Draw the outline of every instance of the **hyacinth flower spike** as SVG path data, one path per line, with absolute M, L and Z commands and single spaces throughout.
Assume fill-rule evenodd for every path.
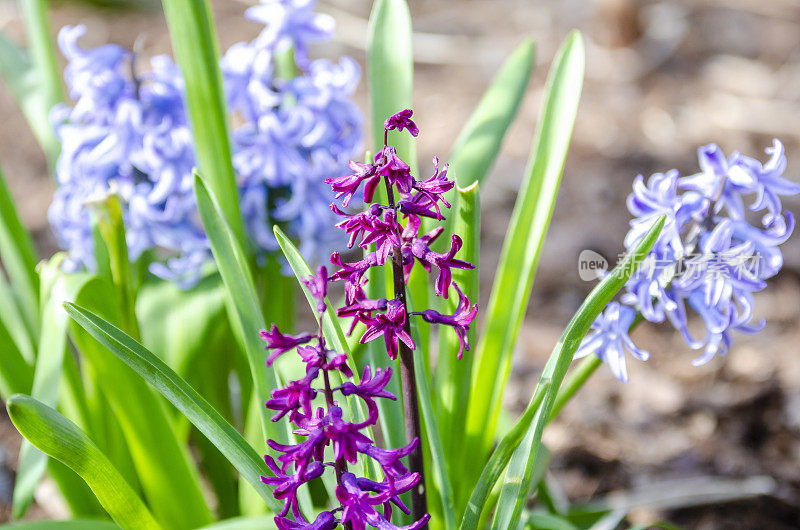
M 415 488 L 422 478 L 419 473 L 408 470 L 401 460 L 418 449 L 419 441 L 416 437 L 407 446 L 396 449 L 378 448 L 368 435 L 369 429 L 380 421 L 376 399 L 397 399 L 385 389 L 392 377 L 392 370 L 366 366 L 359 384 L 349 380 L 353 376 L 344 354 L 329 350 L 322 334 L 322 320 L 326 307 L 326 295 L 330 278 L 326 267 L 320 267 L 317 273 L 303 281 L 316 301 L 318 327 L 315 334 L 284 335 L 273 325 L 271 332 L 262 331 L 271 364 L 281 355 L 295 349 L 306 368 L 306 376 L 272 391 L 272 398 L 264 405 L 277 413 L 271 419 L 278 422 L 285 418 L 294 426 L 293 434 L 301 440 L 294 444 L 281 444 L 269 439 L 268 446 L 280 455 L 275 458 L 266 455 L 265 461 L 273 476 L 262 477 L 262 481 L 274 487 L 273 495 L 285 504 L 275 518 L 276 527 L 283 530 L 332 530 L 340 524 L 349 530 L 361 530 L 370 527 L 386 530 L 416 530 L 425 526 L 430 517 L 427 513 L 421 515 L 411 525 L 401 526 L 392 523 L 392 505 L 407 511 L 398 496 Z M 310 522 L 300 508 L 297 491 L 330 470 L 336 474 L 336 496 L 339 506 L 321 512 Z M 365 402 L 368 413 L 361 422 L 346 418 L 343 409 L 338 405 L 337 396 L 355 396 Z M 379 482 L 356 476 L 348 467 L 364 459 L 373 459 L 383 471 L 383 480 Z M 336 372 L 345 382 L 337 388 L 331 387 L 331 375 Z M 326 456 L 326 447 L 331 447 L 331 461 Z
M 398 154 L 394 146 L 388 145 L 388 132 L 392 130 L 405 131 L 415 137 L 419 135 L 419 129 L 412 119 L 413 112 L 407 108 L 385 120 L 384 145 L 374 157 L 372 164 L 351 163 L 354 174 L 326 180 L 338 197 L 343 199 L 341 207 L 331 205 L 332 210 L 345 219 L 336 226 L 350 234 L 350 247 L 360 240 L 361 248 L 375 250 L 367 253 L 361 261 L 345 263 L 337 252 L 330 259 L 339 268 L 330 279 L 345 281 L 345 306 L 338 310 L 339 316 L 352 318 L 351 334 L 358 321 L 367 327 L 359 342 L 364 343 L 383 337 L 389 359 L 400 359 L 403 408 L 408 447 L 414 447 L 409 454 L 410 471 L 420 475 L 424 473 L 422 455 L 415 442 L 421 435 L 413 357 L 416 346 L 411 336 L 409 316 L 420 316 L 426 323 L 452 326 L 460 341 L 459 358 L 468 347 L 467 332 L 478 310 L 452 281 L 452 269 L 473 269 L 473 265 L 455 257 L 463 245 L 458 235 L 452 235 L 449 252 L 439 253 L 429 247 L 444 232 L 441 225 L 424 234 L 420 234 L 422 217 L 443 221 L 441 206 L 451 207 L 443 195 L 454 187 L 455 183 L 447 178 L 447 166 L 440 167 L 439 158 L 434 158 L 434 174 L 425 180 L 418 180 L 411 174 L 410 167 Z M 431 309 L 409 313 L 406 301 L 406 283 L 415 264 L 419 264 L 428 274 L 436 271 L 435 294 L 443 298 L 448 297 L 452 284 L 459 295 L 459 305 L 455 315 L 443 315 Z M 372 518 L 369 506 L 384 494 L 373 487 L 370 494 L 359 488 L 359 483 L 348 479 L 336 492 L 341 502 L 349 504 L 345 514 L 360 513 L 363 518 Z M 393 299 L 368 300 L 364 290 L 366 272 L 369 268 L 384 265 L 391 266 L 394 282 Z M 368 203 L 373 200 L 378 179 L 382 180 L 386 188 L 387 204 L 369 204 L 362 212 L 350 213 L 343 210 L 364 183 L 363 198 Z M 424 492 L 412 489 L 412 514 L 417 521 L 427 510 Z M 349 386 L 342 389 L 347 392 L 357 392 Z
M 765 288 L 767 280 L 779 271 L 783 262 L 781 247 L 794 229 L 794 216 L 782 207 L 780 196 L 799 194 L 800 186 L 781 176 L 787 166 L 783 145 L 776 139 L 766 151 L 770 158 L 765 164 L 736 152 L 728 158 L 717 145 L 707 145 L 698 150 L 700 173 L 681 178 L 676 170 L 655 174 L 645 183 L 641 176 L 636 179 L 627 203 L 634 218 L 624 242 L 629 251 L 641 238 L 644 228 L 656 216 L 667 213 L 667 223 L 646 260 L 647 266 L 640 269 L 628 281 L 620 303 L 612 302 L 592 326 L 593 332 L 587 336 L 578 351 L 578 356 L 594 353 L 607 364 L 620 380 L 627 381 L 624 355 L 626 350 L 639 360 L 646 360 L 650 355 L 634 345 L 628 334 L 638 315 L 644 320 L 656 323 L 667 321 L 680 332 L 690 348 L 704 350 L 692 363 L 699 366 L 727 352 L 732 344 L 734 331 L 748 334 L 757 332 L 765 326 L 763 321 L 752 322 L 754 301 L 753 294 Z M 705 337 L 696 337 L 688 330 L 689 311 L 697 313 L 705 328 Z M 762 214 L 760 221 L 750 222 L 745 209 Z

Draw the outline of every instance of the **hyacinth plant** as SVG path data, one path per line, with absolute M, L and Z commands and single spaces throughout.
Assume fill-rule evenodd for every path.
M 24 0 L 30 47 L 27 53 L 1 38 L 0 68 L 67 189 L 78 170 L 95 174 L 94 191 L 50 215 L 91 254 L 71 250 L 36 269 L 36 254 L 5 186 L 0 187 L 0 257 L 9 281 L 0 274 L 0 391 L 13 422 L 25 438 L 14 499 L 16 516 L 22 514 L 45 470 L 57 483 L 75 519 L 61 528 L 269 528 L 318 530 L 328 528 L 587 528 L 596 523 L 614 527 L 625 514 L 607 505 L 579 506 L 553 502 L 542 430 L 604 360 L 624 380 L 624 350 L 645 358 L 627 334 L 638 321 L 671 322 L 706 359 L 729 349 L 732 331 L 749 332 L 753 293 L 781 268 L 779 246 L 793 230 L 793 217 L 782 209 L 779 196 L 797 193 L 797 186 L 781 178 L 786 162 L 778 143 L 765 165 L 738 154 L 726 159 L 714 147 L 701 149 L 701 173 L 680 179 L 674 172 L 636 180 L 628 205 L 634 217 L 619 264 L 593 289 L 566 328 L 517 422 L 500 422 L 511 360 L 557 193 L 581 90 L 584 58 L 580 34 L 570 35 L 553 61 L 528 164 L 487 302 L 482 304 L 477 326 L 480 207 L 479 192 L 526 91 L 533 64 L 533 46 L 527 40 L 510 56 L 456 140 L 446 165 L 435 160 L 431 178 L 418 171 L 414 143 L 421 132 L 412 119 L 411 23 L 405 0 L 377 0 L 370 16 L 367 65 L 375 155 L 363 162 L 349 118 L 347 99 L 355 71 L 349 65 L 312 62 L 307 44 L 328 38 L 332 20 L 314 13 L 309 0 L 266 0 L 248 13 L 267 28 L 254 41 L 233 46 L 220 60 L 207 1 L 163 0 L 176 60 L 157 59 L 147 76 L 109 61 L 138 66 L 132 53 L 113 46 L 83 51 L 68 36 L 66 49 L 77 58 L 69 88 L 110 81 L 119 91 L 111 108 L 82 97 L 53 135 L 47 115 L 63 97 L 43 0 Z M 314 333 L 295 335 L 287 283 L 268 271 L 277 244 L 318 320 Z M 162 281 L 150 292 L 134 280 L 144 264 L 160 276 L 198 284 L 186 291 Z M 306 261 L 326 251 L 337 226 L 351 237 L 331 255 L 329 267 L 313 270 Z M 76 147 L 90 145 L 95 126 L 117 139 L 126 129 L 132 133 L 108 152 Z M 687 275 L 689 259 L 707 273 L 731 265 L 730 254 L 745 272 L 737 276 Z M 688 332 L 689 308 L 698 314 L 708 332 L 701 340 Z M 745 215 L 742 199 L 752 193 L 760 221 Z M 341 303 L 330 302 L 338 284 L 344 288 Z M 566 376 L 575 354 L 586 357 Z M 339 95 L 325 99 L 318 82 Z M 229 114 L 240 124 L 229 135 Z M 210 289 L 204 267 L 218 280 Z

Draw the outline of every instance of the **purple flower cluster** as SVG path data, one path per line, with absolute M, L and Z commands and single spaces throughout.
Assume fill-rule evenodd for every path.
M 179 69 L 167 55 L 152 58 L 150 68 L 140 72 L 141 62 L 134 53 L 112 44 L 85 50 L 76 43 L 86 30 L 83 26 L 62 28 L 58 42 L 69 63 L 64 74 L 73 106 L 60 105 L 52 110 L 52 120 L 63 147 L 56 168 L 57 190 L 48 215 L 61 247 L 69 251 L 68 269 L 95 268 L 89 202 L 115 192 L 122 204 L 131 261 L 145 253 L 155 249 L 151 272 L 189 287 L 196 281 L 211 258 L 209 244 L 197 214 L 192 185 L 192 170 L 196 164 L 192 135 L 185 110 L 184 83 Z M 333 19 L 313 12 L 315 0 L 264 0 L 246 12 L 247 17 L 266 26 L 253 41 L 234 44 L 220 60 L 227 102 L 239 125 L 232 131 L 233 153 L 243 219 L 254 249 L 261 256 L 278 248 L 270 226 L 279 222 L 299 241 L 301 252 L 309 259 L 323 260 L 338 241 L 332 223 L 336 216 L 329 210 L 330 192 L 321 182 L 325 176 L 345 174 L 348 160 L 360 153 L 362 117 L 351 99 L 360 75 L 358 65 L 348 57 L 337 63 L 307 59 L 308 44 L 331 38 Z M 299 72 L 278 73 L 277 57 L 294 49 Z
M 324 266 L 305 282 L 317 302 L 319 324 L 317 334 L 284 335 L 274 325 L 270 331 L 262 330 L 261 335 L 271 353 L 268 360 L 269 366 L 283 353 L 295 349 L 305 364 L 305 376 L 273 392 L 265 407 L 276 412 L 272 421 L 278 421 L 285 417 L 295 426 L 294 434 L 303 439 L 299 443 L 286 445 L 269 440 L 268 446 L 280 455 L 276 459 L 266 455 L 265 460 L 274 476 L 262 477 L 264 483 L 274 486 L 274 497 L 284 502 L 283 510 L 274 518 L 279 530 L 331 530 L 341 524 L 354 530 L 363 530 L 367 525 L 384 530 L 415 530 L 424 526 L 430 518 L 427 514 L 411 525 L 401 527 L 391 523 L 393 505 L 406 513 L 410 511 L 398 497 L 419 483 L 421 476 L 408 470 L 401 460 L 418 447 L 418 439 L 399 449 L 383 449 L 376 446 L 366 431 L 378 422 L 378 407 L 375 399 L 397 399 L 385 389 L 392 375 L 391 368 L 373 370 L 369 365 L 365 367 L 360 381 L 355 383 L 345 355 L 328 349 L 321 330 L 329 277 Z M 322 476 L 327 469 L 333 469 L 337 476 L 336 498 L 340 505 L 333 510 L 321 512 L 313 522 L 308 522 L 300 510 L 297 492 L 300 487 Z M 360 421 L 345 419 L 343 410 L 335 399 L 337 393 L 341 396 L 356 396 L 366 404 L 367 417 Z M 384 479 L 379 482 L 357 476 L 348 470 L 348 465 L 357 463 L 361 457 L 372 459 L 380 468 Z M 345 382 L 335 388 L 330 385 L 335 373 Z M 325 448 L 332 447 L 332 461 L 326 461 Z M 315 406 L 314 399 L 324 399 L 325 406 Z
M 420 131 L 411 118 L 413 111 L 406 109 L 385 120 L 385 145 L 374 157 L 373 162 L 365 164 L 350 162 L 353 174 L 326 179 L 345 209 L 362 186 L 363 199 L 368 205 L 364 211 L 348 214 L 335 205 L 331 205 L 332 210 L 344 219 L 336 225 L 350 235 L 348 248 L 358 244 L 366 253 L 360 261 L 346 263 L 336 251 L 331 257 L 331 262 L 340 268 L 330 278 L 345 281 L 345 305 L 338 310 L 338 316 L 352 318 L 351 332 L 359 321 L 368 328 L 359 341 L 365 343 L 383 336 L 390 359 L 396 359 L 401 342 L 410 350 L 416 349 L 409 331 L 407 310 L 404 298 L 369 300 L 365 294 L 366 274 L 370 268 L 385 265 L 390 258 L 394 266 L 401 268 L 405 283 L 416 263 L 430 273 L 436 268 L 435 292 L 439 297 L 448 298 L 451 284 L 459 295 L 459 303 L 455 314 L 445 315 L 431 309 L 416 313 L 429 323 L 451 326 L 460 340 L 459 359 L 469 347 L 467 332 L 478 310 L 452 281 L 452 269 L 473 269 L 473 265 L 455 257 L 462 245 L 461 238 L 452 234 L 449 251 L 442 253 L 433 251 L 430 246 L 443 233 L 443 227 L 439 226 L 421 235 L 422 218 L 443 220 L 439 204 L 451 207 L 443 195 L 454 187 L 454 181 L 447 179 L 447 166 L 441 167 L 437 158 L 433 160 L 434 174 L 425 180 L 417 180 L 411 175 L 410 166 L 399 157 L 394 147 L 387 144 L 388 130 L 407 130 L 414 137 Z M 381 180 L 386 185 L 388 204 L 371 203 Z
M 645 361 L 650 355 L 634 346 L 628 334 L 637 312 L 646 320 L 655 323 L 667 321 L 680 332 L 689 346 L 704 352 L 692 362 L 699 365 L 727 352 L 732 342 L 732 332 L 753 333 L 764 327 L 764 321 L 753 322 L 754 293 L 764 289 L 766 280 L 777 274 L 784 262 L 779 246 L 791 236 L 795 222 L 791 212 L 783 210 L 780 197 L 800 193 L 800 186 L 782 177 L 786 167 L 784 147 L 777 139 L 767 151 L 771 158 L 765 163 L 738 153 L 726 158 L 716 144 L 699 148 L 700 173 L 681 178 L 676 170 L 654 175 L 645 182 L 641 175 L 636 178 L 627 205 L 634 218 L 625 240 L 626 249 L 630 252 L 659 217 L 666 214 L 665 225 L 655 245 L 639 269 L 627 283 L 620 303 L 611 303 L 592 326 L 594 330 L 583 342 L 576 356 L 596 354 L 607 363 L 620 380 L 627 381 L 624 350 Z M 695 337 L 688 329 L 688 314 L 690 310 L 699 316 L 705 328 L 704 337 Z

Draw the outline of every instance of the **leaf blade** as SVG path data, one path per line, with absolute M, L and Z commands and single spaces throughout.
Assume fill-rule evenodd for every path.
M 534 63 L 535 47 L 532 40 L 526 38 L 512 53 L 503 64 L 456 139 L 449 161 L 459 186 L 465 188 L 477 181 L 482 181 L 487 175 L 499 152 L 506 133 L 517 114 L 529 82 Z
M 85 434 L 78 427 L 51 408 L 27 396 L 17 394 L 10 398 L 7 405 L 10 418 L 22 435 L 45 453 L 69 466 L 87 482 L 102 505 L 113 519 L 124 528 L 148 530 L 160 528 L 145 505 L 111 463 Z
M 158 357 L 121 330 L 89 311 L 68 302 L 65 306 L 67 314 L 173 404 L 215 445 L 256 489 L 273 510 L 280 511 L 282 504 L 273 497 L 270 488 L 261 482 L 260 477 L 271 475 L 263 460 L 235 429 L 196 391 Z
M 579 100 L 584 68 L 583 41 L 576 31 L 565 42 L 554 60 L 548 80 L 542 115 L 535 136 L 526 179 L 517 200 L 504 243 L 497 274 L 486 312 L 486 323 L 476 351 L 479 360 L 473 375 L 473 391 L 468 407 L 465 454 L 485 455 L 492 444 L 499 412 L 502 392 L 508 377 L 512 348 L 525 313 L 543 241 L 551 218 Z
M 603 281 L 593 289 L 571 320 L 551 355 L 527 407 L 519 419 L 493 452 L 479 479 L 471 496 L 461 524 L 461 530 L 474 530 L 477 526 L 480 515 L 490 491 L 528 430 L 533 427 L 541 442 L 541 431 L 548 420 L 560 385 L 573 355 L 592 323 L 605 306 L 623 286 L 655 242 L 664 222 L 663 216 L 650 230 L 634 251 L 621 261 Z M 543 404 L 543 408 L 538 420 L 535 425 L 532 420 Z
M 209 0 L 162 0 L 163 6 L 177 62 L 181 69 L 186 86 L 186 99 L 199 167 L 208 180 L 208 186 L 218 200 L 221 213 L 240 245 L 244 245 L 244 230 L 239 203 L 239 196 L 232 161 L 232 152 L 228 127 L 228 120 L 220 70 L 216 35 Z

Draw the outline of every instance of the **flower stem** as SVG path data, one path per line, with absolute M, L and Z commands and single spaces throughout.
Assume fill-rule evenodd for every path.
M 328 370 L 323 367 L 322 369 L 324 384 L 324 391 L 328 413 L 335 405 Z M 343 457 L 336 460 L 335 465 L 335 471 L 338 485 L 342 487 L 342 475 L 347 472 L 347 464 Z M 321 353 L 321 355 L 325 355 L 325 342 L 322 330 L 322 322 L 323 316 L 321 313 L 318 319 L 318 336 Z M 348 522 L 343 525 L 346 530 L 352 530 L 352 523 Z
M 414 362 L 414 353 L 403 341 L 399 341 L 399 348 L 401 387 L 405 430 L 407 443 L 411 443 L 416 439 L 420 440 L 420 444 L 409 456 L 409 468 L 412 473 L 419 473 L 421 479 L 417 487 L 411 491 L 412 505 L 412 515 L 414 520 L 420 520 L 427 512 L 427 504 L 424 486 L 424 467 L 421 443 L 421 431 Z M 392 262 L 394 293 L 395 298 L 402 303 L 406 316 L 404 329 L 410 336 L 410 320 L 407 307 L 405 278 L 404 277 L 402 252 L 400 247 L 393 247 Z M 387 178 L 385 179 L 388 199 L 392 209 L 395 205 L 393 190 Z

